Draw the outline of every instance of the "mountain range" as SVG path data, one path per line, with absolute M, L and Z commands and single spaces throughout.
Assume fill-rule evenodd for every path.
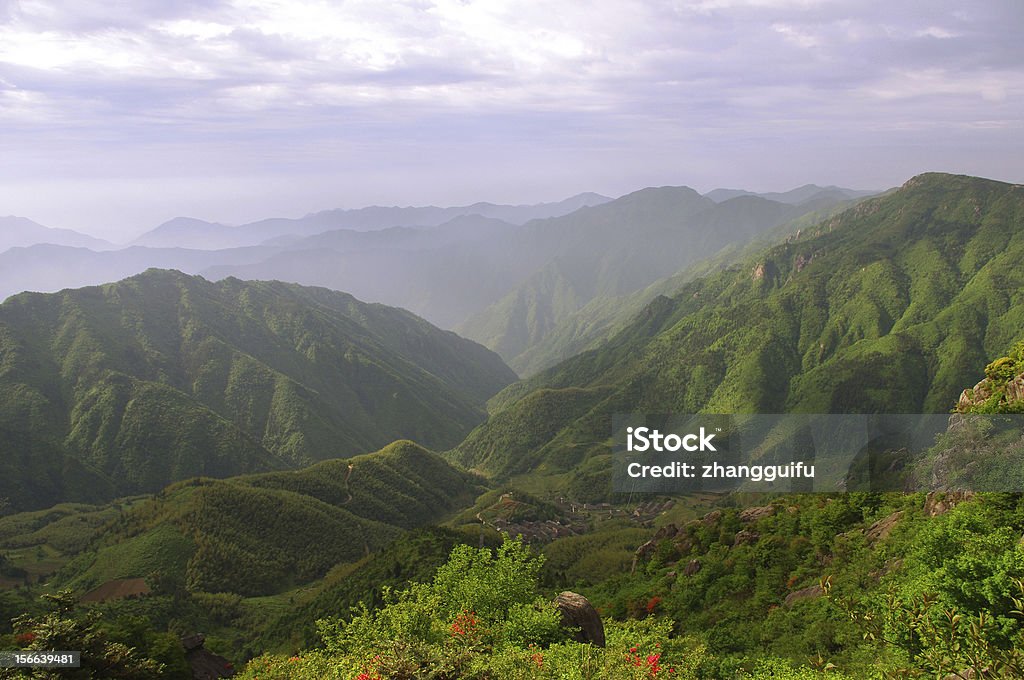
M 821 200 L 827 197 L 839 197 L 843 200 L 862 198 L 881 192 L 853 190 L 831 185 L 824 187 L 813 184 L 809 184 L 784 192 L 768 192 L 760 193 L 739 189 L 717 188 L 703 195 L 717 202 L 720 202 L 741 196 L 758 196 L 766 199 L 794 205 L 799 205 L 812 200 Z
M 196 591 L 265 596 L 320 577 L 338 562 L 353 562 L 393 542 L 404 530 L 438 521 L 473 500 L 479 480 L 448 465 L 442 458 L 409 441 L 397 441 L 376 452 L 347 459 L 322 462 L 302 470 L 236 477 L 227 480 L 195 479 L 172 485 L 155 497 L 129 508 L 104 534 L 104 544 L 68 565 L 62 577 L 76 588 L 86 590 L 115 579 L 160 573 L 159 584 Z
M 0 306 L 0 454 L 0 494 L 16 509 L 44 507 L 60 501 L 98 501 L 132 493 L 156 491 L 172 481 L 198 475 L 218 477 L 291 467 L 375 450 L 396 439 L 413 438 L 435 448 L 453 445 L 484 417 L 483 402 L 516 377 L 493 352 L 400 310 L 361 302 L 344 293 L 280 283 L 249 283 L 230 278 L 217 283 L 171 271 L 153 270 L 118 283 L 51 294 L 20 294 Z
M 1024 255 L 1024 188 L 1018 185 L 935 173 L 914 177 L 898 190 L 866 201 L 744 261 L 685 284 L 671 296 L 659 295 L 610 340 L 508 388 L 490 401 L 491 417 L 448 455 L 452 461 L 499 478 L 539 472 L 570 475 L 574 491 L 594 497 L 607 492 L 607 483 L 599 483 L 608 462 L 612 414 L 636 412 L 719 413 L 924 413 L 949 411 L 963 386 L 977 381 L 977 366 L 1019 337 L 1024 324 L 1024 274 L 1018 264 Z
M 164 223 L 134 240 L 131 244 L 139 246 L 202 249 L 222 249 L 258 245 L 272 239 L 291 236 L 307 236 L 334 230 L 375 231 L 392 227 L 434 227 L 458 218 L 473 215 L 500 220 L 512 224 L 521 224 L 531 220 L 564 215 L 586 206 L 599 205 L 612 199 L 595 193 L 582 193 L 558 202 L 529 205 L 503 205 L 483 202 L 457 207 L 392 207 L 374 206 L 350 210 L 338 209 L 313 213 L 297 219 L 273 218 L 236 226 L 231 226 L 185 217 L 178 217 Z
M 22 217 L 12 216 L 0 217 L 0 253 L 12 248 L 29 246 L 39 244 L 50 244 L 76 248 L 88 248 L 99 250 L 114 248 L 114 245 L 106 241 L 71 230 L 47 227 Z
M 582 194 L 558 203 L 524 207 L 481 204 L 452 208 L 376 208 L 318 213 L 295 221 L 277 218 L 232 228 L 188 218 L 176 218 L 137 240 L 133 246 L 108 252 L 65 246 L 37 245 L 0 252 L 0 296 L 28 289 L 44 292 L 95 284 L 133 275 L 150 267 L 171 268 L 209 278 L 273 279 L 343 290 L 363 299 L 406 308 L 442 327 L 453 328 L 495 350 L 521 372 L 534 372 L 570 355 L 578 346 L 560 342 L 573 315 L 587 305 L 633 294 L 723 249 L 747 243 L 799 218 L 820 217 L 847 204 L 851 193 L 822 188 L 798 206 L 748 194 L 718 203 L 684 186 L 645 189 L 613 200 L 594 194 Z M 543 342 L 555 347 L 535 350 Z
M 633 618 L 682 622 L 663 650 L 692 635 L 722 666 L 705 665 L 709 677 L 728 677 L 752 652 L 799 660 L 824 647 L 849 669 L 874 665 L 878 655 L 838 606 L 851 602 L 876 610 L 887 588 L 889 609 L 901 615 L 923 592 L 964 613 L 999 612 L 1002 627 L 987 650 L 1020 633 L 1008 588 L 1021 566 L 1022 507 L 1016 497 L 858 493 L 757 499 L 712 497 L 621 499 L 610 488 L 611 421 L 620 413 L 947 413 L 953 408 L 1019 411 L 1024 319 L 1024 186 L 930 172 L 876 197 L 823 198 L 814 210 L 756 196 L 708 198 L 681 187 L 650 189 L 561 217 L 519 225 L 473 214 L 427 229 L 336 230 L 310 236 L 290 235 L 258 248 L 259 255 L 325 252 L 323 276 L 340 253 L 378 253 L 394 278 L 413 281 L 403 265 L 447 238 L 440 251 L 458 252 L 482 272 L 508 258 L 532 258 L 533 272 L 498 298 L 503 310 L 472 317 L 538 372 L 520 381 L 495 353 L 402 310 L 361 302 L 350 294 L 274 281 L 210 280 L 173 271 L 151 270 L 116 283 L 51 294 L 22 293 L 0 305 L 0 514 L 1 581 L 17 571 L 83 592 L 129 579 L 145 579 L 151 597 L 99 605 L 101 611 L 169 629 L 216 630 L 221 652 L 242 658 L 272 648 L 288 652 L 280 666 L 291 665 L 296 644 L 313 644 L 313 618 L 355 615 L 360 599 L 374 608 L 395 600 L 386 588 L 430 579 L 452 544 L 493 545 L 495 525 L 527 534 L 545 554 L 544 588 L 585 592 L 610 624 L 637 636 Z M 947 449 L 966 457 L 1001 446 L 947 435 Z M 630 242 L 633 227 L 667 247 L 659 254 Z M 501 321 L 538 318 L 548 314 L 544 333 Z M 10 593 L 0 593 L 0 611 L 12 610 Z M 499 242 L 505 252 L 475 250 Z

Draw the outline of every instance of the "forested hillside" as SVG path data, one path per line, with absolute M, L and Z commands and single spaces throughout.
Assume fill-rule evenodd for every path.
M 788 680 L 916 677 L 1017 678 L 1024 672 L 1024 549 L 1019 538 L 1024 528 L 1024 505 L 1019 494 L 939 493 L 923 494 L 873 493 L 723 496 L 713 501 L 715 508 L 694 518 L 663 510 L 645 530 L 612 519 L 595 521 L 588 535 L 555 539 L 533 554 L 511 541 L 495 552 L 457 545 L 443 564 L 438 557 L 444 536 L 419 535 L 413 548 L 390 551 L 353 577 L 374 574 L 386 580 L 379 567 L 385 564 L 416 582 L 388 599 L 369 598 L 372 610 L 356 608 L 339 588 L 335 613 L 318 622 L 323 647 L 293 655 L 255 658 L 245 669 L 248 678 L 388 677 L 413 678 L 428 673 L 465 678 L 659 678 Z M 1022 401 L 1015 385 L 1024 380 L 1024 343 L 1017 343 L 1006 356 L 987 364 L 985 381 L 963 393 L 961 413 L 1019 413 Z M 586 594 L 602 614 L 606 645 L 581 644 L 562 626 L 550 600 L 555 592 L 570 586 Z M 410 553 L 439 565 L 435 573 L 410 570 Z M 988 452 L 998 440 L 978 443 Z
M 172 481 L 198 475 L 218 477 L 284 468 L 371 451 L 399 438 L 411 438 L 434 447 L 453 445 L 483 417 L 483 402 L 515 377 L 495 354 L 402 310 L 365 304 L 343 293 L 279 283 L 244 282 L 232 279 L 216 283 L 174 272 L 154 270 L 118 283 L 52 294 L 21 294 L 0 305 L 0 388 L 6 396 L 0 404 L 0 495 L 15 509 L 41 508 L 61 501 L 98 501 L 132 493 L 156 491 Z
M 910 179 L 898 192 L 868 200 L 737 266 L 685 284 L 673 297 L 658 297 L 610 341 L 509 388 L 491 400 L 492 417 L 451 453 L 451 459 L 500 477 L 541 470 L 550 474 L 571 471 L 573 489 L 600 498 L 609 488 L 595 483 L 592 473 L 606 466 L 612 414 L 638 411 L 691 413 L 868 412 L 910 413 L 941 412 L 950 409 L 950 396 L 978 379 L 978 367 L 1016 337 L 1024 325 L 1024 271 L 1018 265 L 1024 255 L 1024 187 L 964 176 L 929 174 Z M 530 424 L 542 420 L 542 430 Z
M 152 498 L 120 513 L 56 578 L 83 592 L 116 578 L 154 578 L 168 593 L 177 588 L 193 592 L 234 593 L 240 595 L 270 595 L 323 576 L 335 564 L 355 561 L 390 544 L 405 529 L 435 522 L 472 501 L 481 481 L 452 468 L 437 455 L 405 440 L 373 453 L 344 460 L 326 461 L 300 471 L 280 472 L 218 480 L 199 478 L 171 485 Z
M 490 347 L 526 376 L 533 366 L 524 354 L 559 332 L 570 316 L 595 300 L 598 305 L 641 290 L 656 281 L 690 267 L 728 247 L 741 247 L 802 216 L 822 215 L 844 200 L 831 197 L 794 206 L 755 196 L 743 196 L 716 203 L 686 187 L 659 187 L 633 192 L 614 201 L 556 219 L 529 223 L 514 234 L 516 245 L 504 248 L 521 260 L 538 262 L 534 271 L 499 300 L 455 327 L 457 331 Z

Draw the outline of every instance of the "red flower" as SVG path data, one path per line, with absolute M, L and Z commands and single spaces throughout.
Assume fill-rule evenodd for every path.
M 16 636 L 15 639 L 16 644 L 23 646 L 28 644 L 32 642 L 36 639 L 37 635 L 33 632 L 29 632 L 21 633 Z
M 458 638 L 468 638 L 477 635 L 478 620 L 474 612 L 467 612 L 463 611 L 455 619 L 452 623 L 450 628 L 452 636 Z

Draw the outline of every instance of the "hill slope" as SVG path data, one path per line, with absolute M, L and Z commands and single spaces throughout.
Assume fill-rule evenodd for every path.
M 970 177 L 929 174 L 910 179 L 899 191 L 867 201 L 823 223 L 794 240 L 765 251 L 741 265 L 687 284 L 675 297 L 658 297 L 626 328 L 598 349 L 586 352 L 498 395 L 490 405 L 498 412 L 450 454 L 454 460 L 501 477 L 537 468 L 557 473 L 606 456 L 611 414 L 629 412 L 941 412 L 950 409 L 949 396 L 977 379 L 975 367 L 1017 335 L 1024 324 L 1024 271 L 1018 265 L 1024 255 L 1024 187 Z M 535 419 L 532 400 L 563 419 L 516 457 L 508 451 L 523 451 L 507 438 L 523 438 L 519 424 Z M 524 397 L 545 389 L 544 400 Z
M 521 236 L 555 244 L 542 248 L 552 255 L 536 272 L 494 304 L 456 327 L 457 331 L 493 349 L 518 370 L 531 364 L 523 356 L 560 330 L 559 325 L 592 301 L 608 301 L 641 290 L 663 277 L 667 277 L 689 267 L 731 245 L 743 245 L 777 227 L 816 210 L 819 206 L 793 206 L 755 196 L 742 196 L 717 204 L 684 187 L 664 187 L 639 191 L 593 209 L 534 226 L 533 232 Z M 826 208 L 836 203 L 835 199 L 819 207 Z
M 197 475 L 222 476 L 288 467 L 372 450 L 396 439 L 412 437 L 432 446 L 451 446 L 482 418 L 482 402 L 515 377 L 497 356 L 482 347 L 437 328 L 403 310 L 365 304 L 344 293 L 272 282 L 242 282 L 231 278 L 216 284 L 175 272 L 153 270 L 118 283 L 48 295 L 23 293 L 0 305 L 0 434 L 0 497 L 8 497 L 14 509 L 44 507 L 60 501 L 95 501 L 135 492 L 154 491 L 175 480 Z
M 508 360 L 509 365 L 522 376 L 531 376 L 585 350 L 595 348 L 624 327 L 648 304 L 659 295 L 673 295 L 686 283 L 736 263 L 775 244 L 793 238 L 795 234 L 848 207 L 856 201 L 847 200 L 837 203 L 828 201 L 819 207 L 800 206 L 809 211 L 777 226 L 770 226 L 781 216 L 771 204 L 742 199 L 695 217 L 696 224 L 688 223 L 682 231 L 693 229 L 711 231 L 711 239 L 687 243 L 674 250 L 679 269 L 638 290 L 626 287 L 624 292 L 599 291 L 591 297 L 580 296 L 578 301 L 586 303 L 574 310 L 567 306 L 546 318 L 547 325 L 533 324 L 533 315 L 527 317 L 534 328 L 542 331 L 533 333 L 522 351 Z M 745 204 L 752 209 L 745 218 L 765 221 L 755 225 L 756 231 L 749 231 L 751 224 L 736 226 L 737 208 Z M 528 282 L 515 291 L 516 295 L 524 291 L 534 294 Z M 645 280 L 659 272 L 643 267 Z M 718 223 L 710 228 L 706 221 L 712 217 Z M 646 243 L 645 247 L 651 248 L 658 243 L 657 239 Z M 474 318 L 480 318 L 495 309 L 496 305 Z M 714 239 L 724 239 L 722 247 Z
M 83 592 L 115 578 L 150 578 L 157 572 L 164 591 L 174 587 L 195 591 L 264 596 L 318 578 L 339 562 L 353 562 L 393 541 L 406 529 L 437 521 L 472 501 L 477 491 L 476 479 L 451 467 L 442 458 L 409 441 L 398 441 L 377 452 L 343 460 L 326 461 L 299 471 L 237 477 L 225 480 L 195 479 L 172 485 L 153 498 L 135 505 L 98 532 L 94 541 L 60 573 L 57 580 Z

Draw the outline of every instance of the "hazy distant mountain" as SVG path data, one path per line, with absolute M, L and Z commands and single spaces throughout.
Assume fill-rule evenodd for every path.
M 684 186 L 643 189 L 611 201 L 595 194 L 583 194 L 559 203 L 525 207 L 478 204 L 461 208 L 378 208 L 320 213 L 298 220 L 271 219 L 236 228 L 187 218 L 174 219 L 139 240 L 155 244 L 108 252 L 41 245 L 0 254 L 0 297 L 26 290 L 50 292 L 131 276 L 151 267 L 170 268 L 211 278 L 274 279 L 347 291 L 362 299 L 406 308 L 440 326 L 458 328 L 523 366 L 538 366 L 534 360 L 520 362 L 514 358 L 546 339 L 563 321 L 593 300 L 629 295 L 712 254 L 728 244 L 747 241 L 770 228 L 811 211 L 826 209 L 844 200 L 841 193 L 823 188 L 797 207 L 751 195 L 717 203 Z M 402 226 L 365 230 L 399 218 L 417 221 L 446 220 L 421 227 Z M 529 214 L 569 211 L 567 214 L 514 224 Z M 261 241 L 261 246 L 225 247 L 246 240 Z M 559 357 L 562 347 L 543 352 L 546 357 Z M 202 247 L 154 247 L 188 243 Z M 340 222 L 350 227 L 327 228 Z M 449 215 L 471 209 L 474 213 Z
M 17 508 L 42 507 L 66 500 L 87 501 L 156 490 L 173 481 L 199 475 L 218 477 L 297 465 L 374 450 L 396 439 L 412 438 L 434 447 L 455 445 L 483 416 L 483 401 L 516 377 L 495 354 L 475 343 L 439 329 L 404 310 L 363 303 L 344 293 L 277 282 L 208 281 L 176 272 L 153 270 L 117 283 L 50 294 L 21 294 L 0 304 L 0 493 Z
M 271 218 L 237 226 L 231 226 L 183 217 L 173 219 L 134 240 L 133 245 L 156 247 L 177 247 L 199 249 L 219 249 L 254 245 L 285 236 L 306 236 L 334 230 L 374 231 L 394 227 L 431 227 L 443 224 L 461 216 L 476 215 L 497 219 L 514 224 L 521 224 L 530 220 L 568 214 L 582 207 L 601 204 L 612 199 L 593 193 L 584 193 L 559 202 L 515 206 L 484 203 L 455 207 L 388 207 L 374 206 L 357 209 L 339 209 L 313 213 L 301 218 Z
M 104 249 L 114 247 L 111 243 L 72 230 L 46 227 L 23 217 L 12 216 L 0 217 L 0 253 L 14 247 L 21 247 L 39 244 L 53 244 L 74 247 L 81 247 L 97 249 Z
M 188 217 L 176 217 L 162 224 L 132 241 L 131 245 L 154 248 L 180 248 L 213 250 L 231 248 L 246 245 L 255 245 L 264 239 L 248 234 L 239 227 L 231 226 Z
M 607 319 L 602 303 L 616 301 L 717 253 L 726 246 L 744 244 L 774 228 L 791 221 L 818 206 L 794 206 L 755 196 L 741 196 L 717 204 L 689 189 L 665 189 L 640 191 L 599 207 L 558 220 L 565 221 L 586 213 L 589 223 L 578 244 L 554 257 L 541 269 L 498 301 L 455 328 L 461 333 L 497 351 L 507 362 L 525 375 L 561 357 L 563 341 L 574 347 L 582 329 L 578 326 L 567 336 L 559 326 L 594 300 L 588 315 Z M 521 356 L 541 344 L 554 332 L 560 336 L 559 342 L 539 356 Z M 583 336 L 603 328 L 584 319 L 573 320 L 588 329 Z M 836 203 L 823 197 L 818 203 L 828 206 Z M 553 236 L 557 225 L 549 225 Z
M 117 250 L 96 251 L 89 249 L 55 245 L 36 245 L 25 248 L 13 248 L 0 254 L 0 301 L 11 295 L 25 291 L 48 292 L 99 284 L 131 276 L 151 268 L 173 269 L 193 274 L 213 265 L 226 263 L 241 264 L 263 260 L 278 252 L 275 248 L 258 247 L 216 251 L 133 247 Z
M 598 206 L 585 207 L 562 217 L 534 220 L 521 226 L 502 227 L 498 222 L 474 218 L 469 226 L 458 220 L 425 232 L 435 240 L 421 249 L 400 247 L 354 249 L 325 247 L 329 241 L 339 239 L 349 246 L 359 237 L 334 232 L 291 244 L 288 250 L 259 263 L 212 267 L 202 272 L 204 276 L 286 280 L 350 291 L 361 298 L 405 307 L 439 325 L 449 328 L 503 298 L 508 292 L 557 258 L 569 258 L 575 266 L 593 269 L 592 276 L 602 277 L 599 261 L 616 258 L 614 251 L 621 248 L 625 258 L 638 247 L 630 244 L 650 239 L 641 249 L 654 250 L 669 263 L 677 257 L 651 245 L 664 235 L 642 226 L 655 215 L 687 215 L 715 205 L 689 188 L 664 187 L 644 190 Z M 606 282 L 613 289 L 631 285 L 630 276 L 645 277 L 644 272 L 624 273 L 628 268 L 615 265 L 617 281 Z M 488 238 L 448 238 L 461 230 L 486 232 Z M 365 239 L 387 238 L 392 230 L 385 230 Z M 410 234 L 390 236 L 409 240 Z M 633 262 L 641 269 L 649 262 Z
M 496 238 L 514 229 L 514 224 L 497 219 L 475 215 L 464 215 L 433 227 L 392 227 L 371 231 L 361 231 L 349 229 L 332 230 L 309 236 L 291 234 L 268 240 L 263 245 L 299 250 L 325 247 L 343 251 L 395 248 L 404 250 L 437 248 L 441 246 Z
M 741 196 L 757 196 L 771 200 L 794 205 L 802 204 L 825 195 L 834 200 L 846 200 L 864 197 L 880 193 L 876 191 L 855 190 L 834 186 L 823 187 L 813 184 L 809 184 L 784 192 L 774 192 L 760 193 L 739 189 L 717 188 L 703 195 L 718 203 Z
M 809 210 L 795 219 L 764 231 L 746 242 L 740 241 L 731 242 L 712 255 L 696 263 L 686 265 L 672 275 L 661 278 L 642 289 L 622 295 L 596 297 L 578 310 L 559 320 L 548 334 L 508 361 L 509 365 L 522 376 L 530 376 L 584 351 L 598 346 L 632 321 L 635 316 L 656 297 L 673 295 L 689 282 L 735 264 L 771 246 L 794 238 L 803 230 L 807 229 L 855 204 L 858 200 L 848 200 L 836 203 L 831 203 L 822 209 Z
M 336 258 L 349 252 L 353 268 L 361 275 L 351 277 L 364 298 L 407 306 L 407 296 L 382 294 L 378 285 L 365 285 L 385 276 L 381 271 L 366 267 L 373 263 L 387 264 L 404 258 L 409 253 L 497 238 L 516 227 L 500 220 L 472 215 L 456 218 L 444 224 L 428 228 L 397 227 L 373 231 L 337 230 L 311 236 L 286 236 L 271 240 L 267 245 L 213 250 L 132 246 L 118 250 L 100 251 L 62 246 L 41 245 L 0 252 L 0 300 L 22 291 L 47 292 L 98 284 L 134 275 L 150 268 L 174 269 L 192 274 L 202 273 L 221 279 L 233 273 L 248 278 L 274 278 L 344 289 L 339 283 Z M 238 267 L 266 262 L 260 269 L 264 276 L 256 272 L 247 277 Z M 317 276 L 317 263 L 326 255 L 328 260 L 326 276 Z M 180 223 L 188 228 L 191 222 L 207 223 L 185 220 Z

